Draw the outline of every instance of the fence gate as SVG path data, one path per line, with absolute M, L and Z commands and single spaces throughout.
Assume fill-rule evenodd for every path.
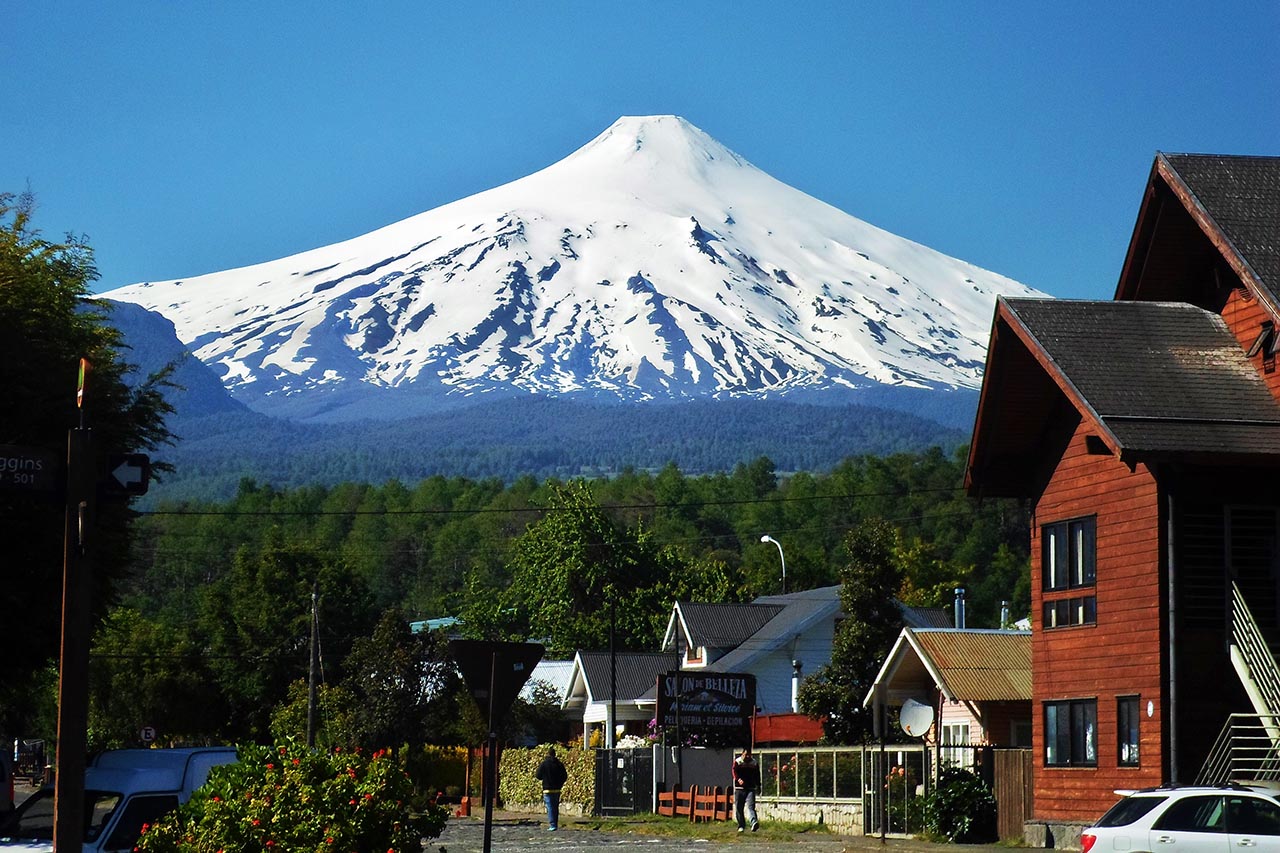
M 864 830 L 866 835 L 880 835 L 883 828 L 885 835 L 915 835 L 923 830 L 923 798 L 932 784 L 932 770 L 929 752 L 917 745 L 907 749 L 898 746 L 884 751 L 871 747 L 865 750 L 863 766 L 863 808 Z
M 652 811 L 653 791 L 653 751 L 646 749 L 597 749 L 595 759 L 595 797 L 594 814 L 601 816 L 643 813 Z

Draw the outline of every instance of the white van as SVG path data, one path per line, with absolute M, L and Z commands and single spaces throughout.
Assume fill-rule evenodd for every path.
M 142 825 L 152 823 L 189 799 L 194 791 L 206 782 L 212 767 L 237 761 L 234 746 L 178 749 L 132 749 L 103 752 L 86 769 L 84 800 L 85 816 L 83 852 L 132 851 L 140 834 Z M 32 795 L 7 818 L 0 819 L 0 851 L 25 851 L 29 853 L 53 853 L 54 789 L 50 785 Z

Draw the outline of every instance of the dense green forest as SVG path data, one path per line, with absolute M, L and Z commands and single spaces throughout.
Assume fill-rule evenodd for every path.
M 895 525 L 911 555 L 913 589 L 920 603 L 946 604 L 952 582 L 969 587 L 971 625 L 995 625 L 1001 600 L 1011 600 L 1020 614 L 1028 607 L 1025 515 L 1016 504 L 1001 501 L 975 502 L 962 493 L 963 449 L 950 458 L 937 448 L 923 453 L 852 457 L 824 475 L 801 473 L 780 477 L 767 457 L 738 466 L 729 474 L 686 476 L 672 464 L 654 473 L 627 470 L 612 478 L 584 481 L 593 500 L 623 527 L 641 528 L 655 544 L 677 551 L 688 561 L 713 560 L 722 563 L 732 580 L 726 594 L 737 601 L 781 590 L 777 549 L 758 540 L 766 532 L 784 544 L 790 590 L 837 583 L 842 539 L 864 519 L 876 517 Z M 547 512 L 560 481 L 447 478 L 436 476 L 408 486 L 398 481 L 281 490 L 244 480 L 230 501 L 166 503 L 142 515 L 133 574 L 121 600 L 147 615 L 175 622 L 192 620 L 200 589 L 224 580 L 240 557 L 284 545 L 348 567 L 376 610 L 397 604 L 415 619 L 457 615 L 510 584 L 509 561 L 513 542 Z
M 892 555 L 897 588 L 873 591 L 917 605 L 947 606 L 956 585 L 968 588 L 971 627 L 995 627 L 1003 599 L 1025 616 L 1029 600 L 1025 511 L 1014 502 L 974 502 L 960 490 L 964 456 L 934 451 L 850 458 L 827 474 L 778 474 L 767 457 L 739 465 L 729 474 L 686 476 L 672 464 L 655 473 L 626 471 L 612 478 L 565 482 L 431 477 L 418 483 L 349 484 L 283 490 L 245 480 L 229 501 L 166 503 L 137 517 L 130 572 L 117 587 L 112 609 L 96 635 L 92 664 L 92 740 L 97 745 L 127 744 L 141 725 L 156 725 L 167 737 L 255 739 L 296 735 L 308 667 L 312 596 L 317 595 L 327 727 L 342 726 L 337 742 L 366 742 L 394 720 L 435 740 L 462 739 L 465 716 L 452 698 L 442 708 L 437 692 L 405 697 L 391 686 L 407 683 L 404 674 L 371 680 L 369 662 L 402 660 L 401 672 L 441 672 L 442 638 L 406 633 L 410 620 L 459 615 L 471 635 L 543 640 L 556 655 L 607 644 L 607 602 L 616 604 L 620 644 L 631 649 L 656 648 L 673 600 L 744 601 L 782 589 L 778 552 L 759 538 L 767 532 L 785 548 L 788 591 L 833 584 L 847 575 L 854 531 L 875 523 L 883 553 Z M 10 711 L 11 724 L 26 732 L 46 729 L 53 682 L 51 674 L 30 693 L 46 701 Z
M 579 400 L 526 397 L 501 399 L 400 421 L 306 424 L 271 418 L 243 409 L 175 419 L 171 426 L 180 439 L 159 456 L 174 468 L 143 505 L 153 508 L 159 499 L 231 499 L 245 476 L 283 488 L 351 482 L 382 483 L 395 478 L 409 485 L 434 474 L 480 480 L 493 477 L 509 483 L 520 477 L 553 478 L 614 476 L 626 468 L 657 471 L 672 459 L 686 472 L 730 471 L 738 462 L 768 455 L 781 471 L 827 471 L 848 455 L 915 452 L 934 445 L 951 448 L 961 443 L 973 417 L 973 394 L 936 392 L 932 404 L 922 403 L 915 413 L 871 405 L 818 405 L 785 400 L 709 400 L 667 404 L 653 402 L 625 407 Z M 949 407 L 956 409 L 951 420 L 966 422 L 963 430 L 931 419 Z M 175 405 L 184 406 L 187 398 L 179 396 Z

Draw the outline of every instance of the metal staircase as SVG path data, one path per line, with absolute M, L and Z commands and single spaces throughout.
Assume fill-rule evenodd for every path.
M 1196 779 L 1196 784 L 1222 784 L 1232 781 L 1280 781 L 1280 668 L 1237 583 L 1231 583 L 1232 603 L 1230 614 L 1230 658 L 1254 709 L 1254 714 L 1231 714 L 1227 720 Z

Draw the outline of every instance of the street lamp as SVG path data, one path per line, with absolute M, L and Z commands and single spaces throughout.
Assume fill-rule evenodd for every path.
M 782 593 L 786 595 L 786 576 L 785 557 L 781 544 L 769 535 L 767 534 L 761 536 L 760 543 L 772 543 L 778 548 L 782 569 Z

